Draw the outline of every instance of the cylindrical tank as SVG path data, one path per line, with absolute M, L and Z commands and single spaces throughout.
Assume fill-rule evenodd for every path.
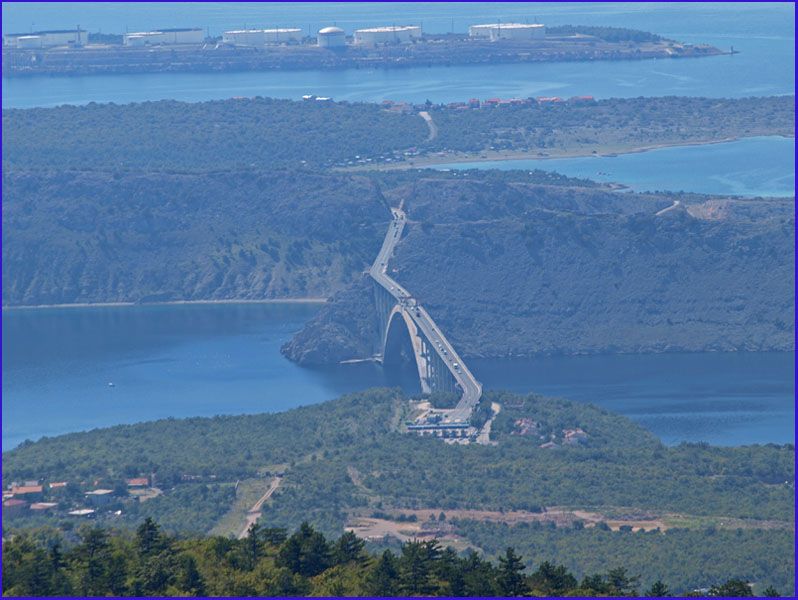
M 416 39 L 420 39 L 422 34 L 420 26 L 387 26 L 355 30 L 354 40 L 355 44 L 369 46 L 381 44 L 400 43 L 409 43 Z
M 319 47 L 331 48 L 338 47 L 344 47 L 346 43 L 345 32 L 341 29 L 337 27 L 326 27 L 318 31 L 317 42 Z
M 224 32 L 222 38 L 223 43 L 234 45 L 247 46 L 259 46 L 265 43 L 264 31 L 260 30 L 233 30 Z
M 487 38 L 493 41 L 500 40 L 520 40 L 543 39 L 545 36 L 545 27 L 543 24 L 501 23 L 489 24 L 474 25 L 469 27 L 469 36 L 475 38 Z
M 29 36 L 21 36 L 17 38 L 17 44 L 19 48 L 38 48 L 42 47 L 42 41 L 41 36 L 31 35 Z

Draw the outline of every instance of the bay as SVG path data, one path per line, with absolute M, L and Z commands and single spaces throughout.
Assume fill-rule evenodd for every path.
M 446 170 L 489 169 L 510 170 L 516 169 L 553 171 L 573 177 L 603 182 L 620 183 L 636 191 L 685 191 L 709 194 L 747 196 L 793 196 L 795 185 L 795 138 L 769 136 L 747 138 L 724 143 L 661 148 L 650 151 L 609 156 L 594 156 L 571 158 L 537 159 L 516 159 L 451 163 L 435 165 L 435 169 Z
M 373 386 L 400 387 L 410 394 L 420 391 L 414 368 L 388 372 L 371 362 L 316 369 L 301 368 L 283 358 L 278 348 L 318 310 L 318 304 L 214 304 L 22 309 L 3 310 L 2 444 L 5 451 L 28 439 L 119 424 L 174 417 L 273 412 L 322 401 Z M 669 443 L 704 441 L 724 445 L 794 441 L 794 353 L 620 355 L 581 357 L 545 357 L 523 360 L 473 360 L 468 364 L 487 389 L 504 389 L 558 396 L 595 404 L 632 418 Z

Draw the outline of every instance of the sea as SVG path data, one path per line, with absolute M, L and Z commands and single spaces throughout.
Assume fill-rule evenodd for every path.
M 785 3 L 574 3 L 46 3 L 2 3 L 3 33 L 71 27 L 110 33 L 180 26 L 202 26 L 212 34 L 241 27 L 297 26 L 311 32 L 329 24 L 352 29 L 383 24 L 416 23 L 429 32 L 466 31 L 468 24 L 500 20 L 631 27 L 650 31 L 682 41 L 736 49 L 740 54 L 698 59 L 582 62 L 373 70 L 2 78 L 2 108 L 25 108 L 96 102 L 139 102 L 167 99 L 192 101 L 255 95 L 292 98 L 311 93 L 352 101 L 402 100 L 443 102 L 472 98 L 554 95 L 592 95 L 598 98 L 677 95 L 737 97 L 794 93 L 794 5 Z M 2 444 L 5 451 L 27 439 L 151 419 L 279 411 L 375 386 L 401 387 L 411 394 L 419 390 L 413 371 L 385 371 L 371 362 L 314 369 L 300 367 L 284 359 L 278 350 L 320 307 L 309 304 L 178 305 L 12 309 L 2 311 Z M 794 353 L 702 353 L 537 358 L 523 361 L 478 360 L 468 364 L 485 387 L 560 396 L 605 407 L 639 422 L 669 444 L 700 441 L 720 445 L 794 442 Z M 794 196 L 794 138 L 766 137 L 608 157 L 445 165 L 437 168 L 543 168 L 597 180 L 619 182 L 637 190 L 664 190 L 758 196 Z
M 3 33 L 81 26 L 84 30 L 116 33 L 182 26 L 204 27 L 213 36 L 226 30 L 250 27 L 293 26 L 314 34 L 322 26 L 337 25 L 350 34 L 358 27 L 395 24 L 420 24 L 425 32 L 466 32 L 469 25 L 482 22 L 535 21 L 548 25 L 577 24 L 637 28 L 689 43 L 710 43 L 726 51 L 732 48 L 740 54 L 697 59 L 671 59 L 636 61 L 603 61 L 391 69 L 321 70 L 193 74 L 183 73 L 66 77 L 3 78 L 2 108 L 109 102 L 123 103 L 167 99 L 197 101 L 244 96 L 264 96 L 299 99 L 305 93 L 352 101 L 392 100 L 446 102 L 472 98 L 592 95 L 596 98 L 683 95 L 718 97 L 794 94 L 794 5 L 790 3 L 595 3 L 591 2 L 551 3 L 335 3 L 2 3 Z
M 87 429 L 161 418 L 273 412 L 323 401 L 374 386 L 400 387 L 410 395 L 420 391 L 416 372 L 411 368 L 384 370 L 373 362 L 305 369 L 283 358 L 279 347 L 320 309 L 316 304 L 184 304 L 177 305 L 16 309 L 3 311 L 2 443 L 5 451 L 26 440 Z M 720 445 L 793 442 L 793 353 L 693 353 L 685 354 L 618 355 L 469 361 L 469 366 L 486 389 L 500 389 L 568 398 L 601 406 L 635 420 L 668 443 L 705 442 Z
M 507 170 L 542 170 L 553 171 L 573 177 L 608 183 L 620 183 L 635 191 L 681 191 L 732 196 L 793 197 L 795 188 L 794 168 L 795 162 L 795 138 L 768 136 L 747 138 L 723 143 L 661 148 L 648 151 L 607 156 L 589 156 L 572 158 L 536 159 L 518 159 L 437 164 L 434 168 L 443 170 L 494 169 Z

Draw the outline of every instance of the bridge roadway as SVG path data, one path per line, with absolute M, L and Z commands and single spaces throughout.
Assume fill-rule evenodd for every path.
M 400 239 L 406 222 L 406 215 L 400 208 L 392 208 L 393 220 L 385 237 L 382 247 L 369 272 L 371 277 L 381 286 L 393 296 L 401 308 L 412 320 L 428 340 L 432 349 L 437 353 L 463 391 L 461 398 L 455 408 L 448 411 L 438 411 L 444 414 L 443 423 L 466 423 L 481 397 L 482 387 L 459 356 L 451 344 L 426 310 L 414 300 L 409 292 L 387 274 L 387 267 L 396 245 Z M 416 360 L 424 360 L 418 354 Z M 415 349 L 417 355 L 420 349 Z

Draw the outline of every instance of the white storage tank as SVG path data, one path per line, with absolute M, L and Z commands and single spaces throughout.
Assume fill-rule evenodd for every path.
M 337 27 L 326 27 L 318 31 L 317 40 L 318 47 L 332 48 L 339 47 L 344 47 L 346 43 L 346 39 L 344 30 Z
M 299 43 L 302 41 L 302 30 L 297 28 L 275 28 L 273 29 L 267 29 L 263 30 L 264 38 L 266 44 Z
M 17 46 L 19 48 L 25 49 L 36 48 L 42 48 L 42 38 L 37 35 L 30 35 L 28 36 L 20 36 L 16 38 Z
M 139 45 L 148 44 L 153 45 L 157 44 L 168 45 L 193 44 L 199 44 L 203 43 L 205 38 L 204 31 L 200 28 L 169 28 L 143 32 L 127 33 L 123 35 L 123 41 L 124 45 Z M 131 38 L 135 39 L 131 44 Z
M 234 30 L 223 32 L 222 39 L 223 43 L 240 46 L 259 46 L 265 44 L 265 38 L 262 30 Z
M 541 39 L 545 38 L 545 26 L 541 24 L 505 23 L 488 24 L 474 25 L 469 27 L 469 37 L 489 39 L 493 41 L 500 40 L 524 40 Z
M 148 36 L 144 35 L 140 35 L 132 34 L 124 38 L 125 45 L 132 46 L 145 46 L 148 42 Z
M 162 29 L 158 30 L 163 36 L 163 44 L 202 44 L 205 39 L 205 35 L 203 29 L 199 28 L 174 28 L 170 29 Z
M 354 36 L 354 43 L 360 45 L 372 46 L 381 44 L 400 43 L 409 43 L 422 38 L 421 26 L 386 26 L 356 30 Z
M 69 45 L 76 46 L 82 46 L 88 43 L 88 33 L 84 30 L 77 29 L 73 30 L 51 30 L 26 33 L 13 33 L 4 35 L 4 46 L 23 48 L 31 48 L 65 46 Z

